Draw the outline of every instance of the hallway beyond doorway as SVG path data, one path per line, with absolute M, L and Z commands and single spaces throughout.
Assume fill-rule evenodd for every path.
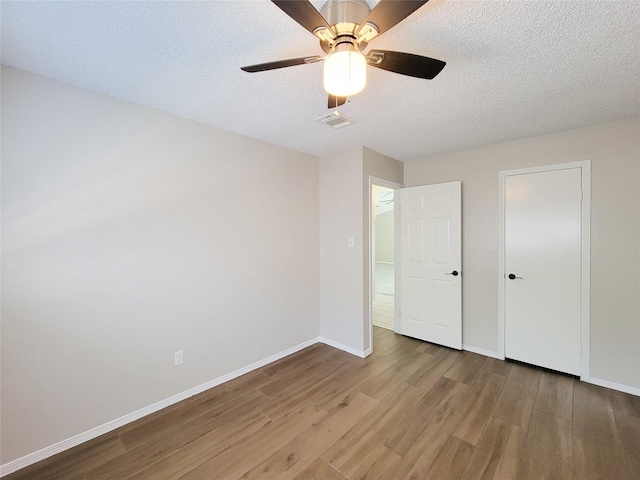
M 394 265 L 387 263 L 378 263 L 375 264 L 375 297 L 372 305 L 373 325 L 388 329 L 394 331 Z

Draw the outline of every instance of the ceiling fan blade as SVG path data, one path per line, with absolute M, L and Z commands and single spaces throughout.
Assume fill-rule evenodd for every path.
M 329 94 L 328 99 L 328 107 L 329 109 L 336 108 L 346 103 L 347 98 L 345 97 L 339 97 Z
M 360 29 L 368 23 L 372 23 L 379 29 L 379 35 L 390 29 L 403 20 L 427 2 L 429 0 L 380 0 L 379 2 L 360 25 Z
M 418 55 L 400 52 L 381 50 L 371 50 L 368 57 L 372 60 L 369 64 L 374 67 L 409 76 L 425 79 L 432 79 L 439 74 L 446 64 L 445 62 L 435 59 Z M 377 63 L 380 58 L 382 59 Z
M 331 28 L 324 18 L 308 0 L 270 0 L 294 20 L 310 32 L 312 33 L 319 27 Z
M 241 70 L 252 73 L 294 66 L 309 63 L 313 63 L 322 59 L 318 56 L 314 56 L 312 57 L 305 57 L 289 59 L 242 67 L 241 66 Z

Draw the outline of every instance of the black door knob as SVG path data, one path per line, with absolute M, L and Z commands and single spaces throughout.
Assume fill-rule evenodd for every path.
M 455 270 L 449 273 L 444 273 L 448 275 L 458 276 L 459 272 Z
M 509 279 L 514 280 L 516 277 L 517 276 L 513 274 L 509 274 L 508 277 Z

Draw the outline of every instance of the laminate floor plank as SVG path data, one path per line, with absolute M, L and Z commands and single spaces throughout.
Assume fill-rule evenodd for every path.
M 511 371 L 513 366 L 513 362 L 510 362 L 489 357 L 486 362 L 483 366 L 483 370 L 503 376 L 508 377 Z
M 327 463 L 319 457 L 315 461 L 294 478 L 294 480 L 349 480 L 341 474 Z
M 380 351 L 382 347 L 376 342 L 382 339 L 396 337 L 397 335 L 394 331 L 387 329 L 379 327 L 374 326 L 373 330 L 373 334 L 374 344 L 377 347 L 374 349 Z
M 317 362 L 312 363 L 305 368 L 299 366 L 307 364 L 299 364 L 298 369 L 291 369 L 286 372 L 279 375 L 269 383 L 259 387 L 258 390 L 269 397 L 276 397 L 293 388 L 299 389 L 303 389 L 307 386 L 316 382 L 320 379 L 328 375 L 345 364 L 355 366 L 352 356 L 339 356 L 333 359 L 327 358 L 323 358 Z
M 231 435 L 225 436 L 223 432 L 213 431 L 189 443 L 165 456 L 146 462 L 145 467 L 134 472 L 123 472 L 129 475 L 124 477 L 116 475 L 103 477 L 111 480 L 138 479 L 162 479 L 172 480 L 180 478 L 184 475 L 211 458 L 221 454 L 234 445 L 241 444 L 253 435 L 265 431 L 270 425 L 270 421 L 264 418 L 258 419 L 248 419 L 242 430 L 238 426 Z M 98 471 L 95 477 L 91 476 L 93 472 L 89 472 L 89 480 L 103 478 Z
M 227 479 L 236 478 L 274 453 L 280 448 L 301 433 L 326 416 L 327 412 L 312 404 L 307 403 L 294 412 L 276 422 L 269 423 L 241 441 L 227 446 L 221 450 L 217 449 L 212 452 L 210 446 L 210 440 L 205 436 L 193 442 L 187 449 L 183 449 L 165 458 L 130 478 L 150 480 L 161 478 L 174 479 L 180 478 L 191 479 L 209 479 L 214 478 Z
M 323 453 L 321 457 L 348 478 L 352 478 L 364 463 L 373 465 L 378 455 L 382 455 L 386 449 L 382 444 L 385 438 L 407 415 L 416 405 L 425 394 L 423 390 L 408 384 L 403 384 L 398 387 L 355 425 Z
M 246 472 L 240 478 L 250 480 L 261 479 L 268 480 L 272 479 L 287 480 L 292 479 L 312 463 L 322 452 L 339 438 L 380 402 L 359 392 L 355 393 L 333 410 L 324 418 L 303 432 L 274 454 Z
M 207 429 L 193 430 L 184 434 L 178 431 L 172 434 L 156 438 L 129 450 L 121 456 L 88 471 L 86 476 L 90 480 L 117 480 L 129 478 L 152 465 L 159 462 L 183 449 L 191 449 L 195 446 L 206 443 L 209 455 L 214 455 L 229 445 L 232 445 L 248 437 L 269 424 L 270 420 L 258 410 L 241 414 L 239 410 L 233 416 L 233 422 L 226 421 Z
M 640 418 L 633 416 L 629 416 L 622 414 L 616 414 L 616 421 L 618 432 L 623 448 L 628 472 L 630 478 L 636 480 L 640 479 Z
M 467 480 L 503 480 L 515 478 L 525 439 L 524 433 L 521 427 L 507 423 L 499 418 L 491 417 L 488 422 L 478 443 L 475 447 L 472 455 L 460 479 Z
M 9 475 L 2 480 L 233 480 L 254 478 L 311 480 L 494 479 L 640 480 L 640 398 L 578 381 L 569 377 L 408 338 L 374 326 L 374 353 L 363 359 L 320 343 L 197 395 Z
M 484 356 L 475 353 L 464 351 L 462 354 L 461 359 L 449 368 L 444 376 L 447 378 L 466 384 L 471 384 L 479 374 L 483 366 L 486 362 L 488 358 Z
M 610 400 L 610 391 L 604 388 L 584 383 L 577 383 L 574 387 L 573 444 L 573 478 L 578 479 L 610 479 L 623 480 L 629 478 L 623 449 L 617 428 L 613 411 Z
M 376 456 L 374 462 L 362 462 L 353 475 L 348 478 L 352 479 L 380 480 L 401 479 L 411 470 L 412 466 L 409 462 L 389 449 L 382 447 L 380 454 Z
M 383 355 L 388 349 L 392 347 L 398 343 L 401 336 L 389 330 L 383 328 L 377 327 L 381 330 L 385 330 L 384 334 L 374 334 L 374 348 L 373 352 L 371 356 L 375 358 L 377 356 Z M 374 332 L 376 329 L 374 327 Z
M 526 432 L 533 408 L 542 371 L 542 370 L 517 364 L 512 367 L 512 368 L 494 408 L 491 416 L 501 419 L 507 424 L 519 426 Z
M 456 437 L 450 435 L 444 442 L 442 447 L 432 459 L 424 465 L 418 462 L 408 474 L 404 480 L 439 480 L 443 479 L 452 480 L 458 480 L 462 475 L 474 450 L 474 446 Z
M 359 478 L 355 475 L 359 472 L 365 472 L 388 450 L 382 443 L 382 439 L 373 432 L 366 432 L 361 436 L 354 439 L 353 443 L 349 441 L 344 440 L 346 436 L 343 436 L 338 443 L 339 447 L 334 446 L 326 453 L 321 457 L 335 469 L 347 478 Z
M 431 464 L 443 448 L 451 435 L 454 435 L 467 443 L 475 445 L 483 431 L 496 402 L 506 378 L 486 370 L 480 373 L 474 382 L 455 408 L 450 413 L 442 425 L 436 430 L 431 429 L 423 433 L 422 441 L 425 447 L 419 458 L 415 462 L 412 474 L 414 478 L 422 472 L 429 471 Z
M 457 351 L 445 348 L 441 348 L 433 356 L 430 362 L 426 363 L 406 380 L 407 382 L 425 390 L 430 390 L 445 374 L 453 365 L 463 357 L 462 352 Z
M 404 382 L 411 375 L 425 364 L 431 361 L 433 357 L 432 355 L 418 351 L 413 351 L 405 355 L 404 359 L 400 360 L 377 376 L 365 381 L 358 387 L 358 391 L 377 399 L 382 400 Z
M 457 407 L 469 390 L 467 385 L 442 377 L 434 387 L 424 396 L 391 433 L 386 436 L 384 445 L 414 464 L 432 440 L 431 436 L 436 433 L 448 417 Z
M 195 431 L 195 437 L 217 425 L 233 422 L 237 418 L 241 418 L 244 413 L 267 408 L 272 400 L 256 390 L 249 390 L 235 395 L 235 401 L 229 398 L 229 401 L 218 404 L 215 400 L 193 404 L 180 411 L 174 411 L 170 414 L 160 418 L 155 422 L 142 423 L 138 428 L 132 429 L 122 433 L 121 438 L 125 446 L 129 450 L 158 438 L 189 436 Z
M 299 371 L 301 364 L 307 366 L 316 364 L 323 358 L 333 353 L 332 359 L 336 357 L 334 352 L 331 351 L 331 347 L 323 344 L 317 343 L 300 351 L 276 361 L 262 368 L 261 372 L 273 379 L 286 374 L 291 371 Z
M 572 420 L 541 410 L 534 409 L 517 475 L 517 479 L 529 479 L 570 480 L 572 476 Z
M 273 398 L 272 404 L 263 411 L 271 419 L 276 420 L 298 407 L 301 404 L 311 399 L 320 392 L 324 391 L 337 383 L 347 376 L 361 364 L 360 360 L 359 361 L 344 362 L 323 377 L 315 379 L 315 382 L 305 382 L 293 386 L 278 396 Z
M 119 437 L 115 435 L 103 438 L 98 442 L 93 444 L 92 448 L 75 455 L 62 455 L 57 459 L 54 457 L 48 461 L 47 468 L 42 470 L 33 472 L 23 478 L 31 480 L 84 480 L 85 476 L 85 472 L 89 469 L 115 458 L 118 458 L 126 451 Z
M 485 372 L 479 377 L 480 381 L 472 386 L 468 396 L 454 414 L 455 416 L 459 417 L 453 433 L 456 437 L 472 445 L 477 445 L 478 441 L 503 389 L 506 378 L 491 372 Z
M 383 355 L 400 360 L 416 352 L 424 351 L 426 342 L 409 337 L 399 335 L 394 336 L 394 343 L 382 352 Z
M 330 410 L 339 404 L 352 391 L 358 388 L 361 383 L 380 374 L 399 361 L 385 356 L 380 356 L 367 361 L 346 375 L 345 377 L 334 382 L 312 397 L 312 401 L 326 410 Z
M 546 371 L 542 371 L 534 407 L 535 410 L 541 411 L 552 414 L 566 420 L 571 421 L 573 417 L 573 391 L 574 379 L 570 377 L 553 373 Z
M 616 416 L 618 414 L 640 418 L 640 396 L 635 396 L 627 393 L 611 390 L 610 393 L 610 400 Z

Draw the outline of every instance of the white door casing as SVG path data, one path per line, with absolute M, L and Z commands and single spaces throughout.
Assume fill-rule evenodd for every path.
M 576 162 L 500 173 L 501 199 L 501 251 L 499 266 L 499 326 L 502 330 L 501 354 L 505 357 L 588 378 L 589 312 L 589 162 Z
M 401 235 L 400 258 L 401 264 L 399 321 L 395 323 L 397 333 L 457 349 L 462 349 L 461 277 L 461 181 L 399 189 Z

